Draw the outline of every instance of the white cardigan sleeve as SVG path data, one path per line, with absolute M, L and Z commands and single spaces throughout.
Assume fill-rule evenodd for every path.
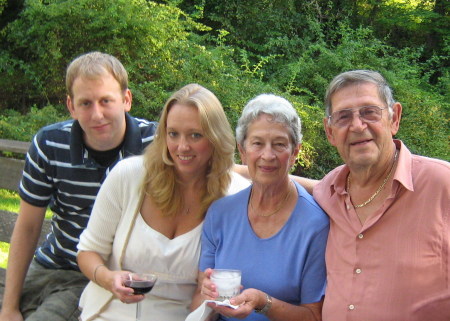
M 101 255 L 106 262 L 112 252 L 112 248 L 118 225 L 127 210 L 127 205 L 126 203 L 130 201 L 129 197 L 138 198 L 140 195 L 129 195 L 130 191 L 130 185 L 136 185 L 140 179 L 129 172 L 136 168 L 136 160 L 125 159 L 121 161 L 114 167 L 105 180 L 100 189 L 95 202 L 87 227 L 81 235 L 78 247 L 78 251 L 94 251 Z M 132 190 L 137 190 L 133 187 Z M 137 163 L 142 164 L 142 162 Z

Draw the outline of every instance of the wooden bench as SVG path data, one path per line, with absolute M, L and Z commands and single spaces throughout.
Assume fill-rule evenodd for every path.
M 12 140 L 0 139 L 0 151 L 12 154 L 12 157 L 0 156 L 0 188 L 14 191 L 18 191 L 18 188 L 21 177 L 24 164 L 23 156 L 27 153 L 30 143 Z M 0 209 L 0 241 L 9 243 L 18 214 Z M 50 220 L 45 220 L 43 224 L 39 241 L 39 245 L 44 241 L 45 237 L 51 229 Z M 1 304 L 3 296 L 6 270 L 0 268 L 0 304 Z M 18 157 L 14 157 L 15 154 Z

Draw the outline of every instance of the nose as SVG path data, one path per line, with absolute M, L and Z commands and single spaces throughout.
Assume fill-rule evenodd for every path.
M 186 151 L 190 149 L 189 141 L 185 138 L 187 137 L 180 137 L 179 144 L 179 149 L 182 151 Z
M 261 154 L 262 159 L 267 160 L 273 160 L 275 157 L 275 153 L 274 153 L 271 145 L 269 144 L 267 144 L 262 151 L 262 156 Z
M 363 121 L 359 111 L 355 111 L 354 113 L 353 111 L 353 115 L 349 128 L 354 131 L 360 131 L 364 130 L 367 126 L 366 122 Z
M 102 120 L 104 117 L 102 108 L 99 103 L 94 102 L 91 111 L 92 109 L 92 119 L 95 120 Z

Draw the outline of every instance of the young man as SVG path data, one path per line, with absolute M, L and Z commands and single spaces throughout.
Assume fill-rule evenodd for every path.
M 450 208 L 450 166 L 448 162 L 412 154 L 402 142 L 393 138 L 399 128 L 403 105 L 393 100 L 392 93 L 384 78 L 376 71 L 356 70 L 339 74 L 329 85 L 325 100 L 327 117 L 323 120 L 328 141 L 336 147 L 345 164 L 330 172 L 314 189 L 313 196 L 330 217 L 330 231 L 326 249 L 327 287 L 323 309 L 323 320 L 329 321 L 378 320 L 389 321 L 412 320 L 418 304 L 428 298 L 448 292 L 450 288 Z
M 44 127 L 35 136 L 27 156 L 19 193 L 21 198 L 19 214 L 12 237 L 6 279 L 6 283 L 0 320 L 77 320 L 79 296 L 88 281 L 79 270 L 76 261 L 76 246 L 80 235 L 87 224 L 94 201 L 101 184 L 114 165 L 123 158 L 141 153 L 153 139 L 157 123 L 135 118 L 128 115 L 132 102 L 132 95 L 128 87 L 128 75 L 122 64 L 115 57 L 99 52 L 92 52 L 76 58 L 68 67 L 66 75 L 67 107 L 73 119 Z M 52 230 L 43 244 L 35 250 L 47 206 L 53 211 Z

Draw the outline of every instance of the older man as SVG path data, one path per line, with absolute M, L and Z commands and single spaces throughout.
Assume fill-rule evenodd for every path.
M 398 132 L 402 111 L 402 104 L 394 101 L 391 90 L 383 77 L 375 71 L 357 70 L 339 74 L 330 84 L 325 97 L 327 118 L 323 120 L 328 141 L 336 147 L 345 164 L 331 171 L 314 189 L 314 197 L 331 218 L 326 254 L 328 282 L 323 310 L 323 321 L 407 321 L 412 319 L 417 305 L 428 298 L 450 289 L 450 217 L 449 213 L 450 195 L 450 166 L 448 162 L 412 154 L 402 142 L 392 138 Z

